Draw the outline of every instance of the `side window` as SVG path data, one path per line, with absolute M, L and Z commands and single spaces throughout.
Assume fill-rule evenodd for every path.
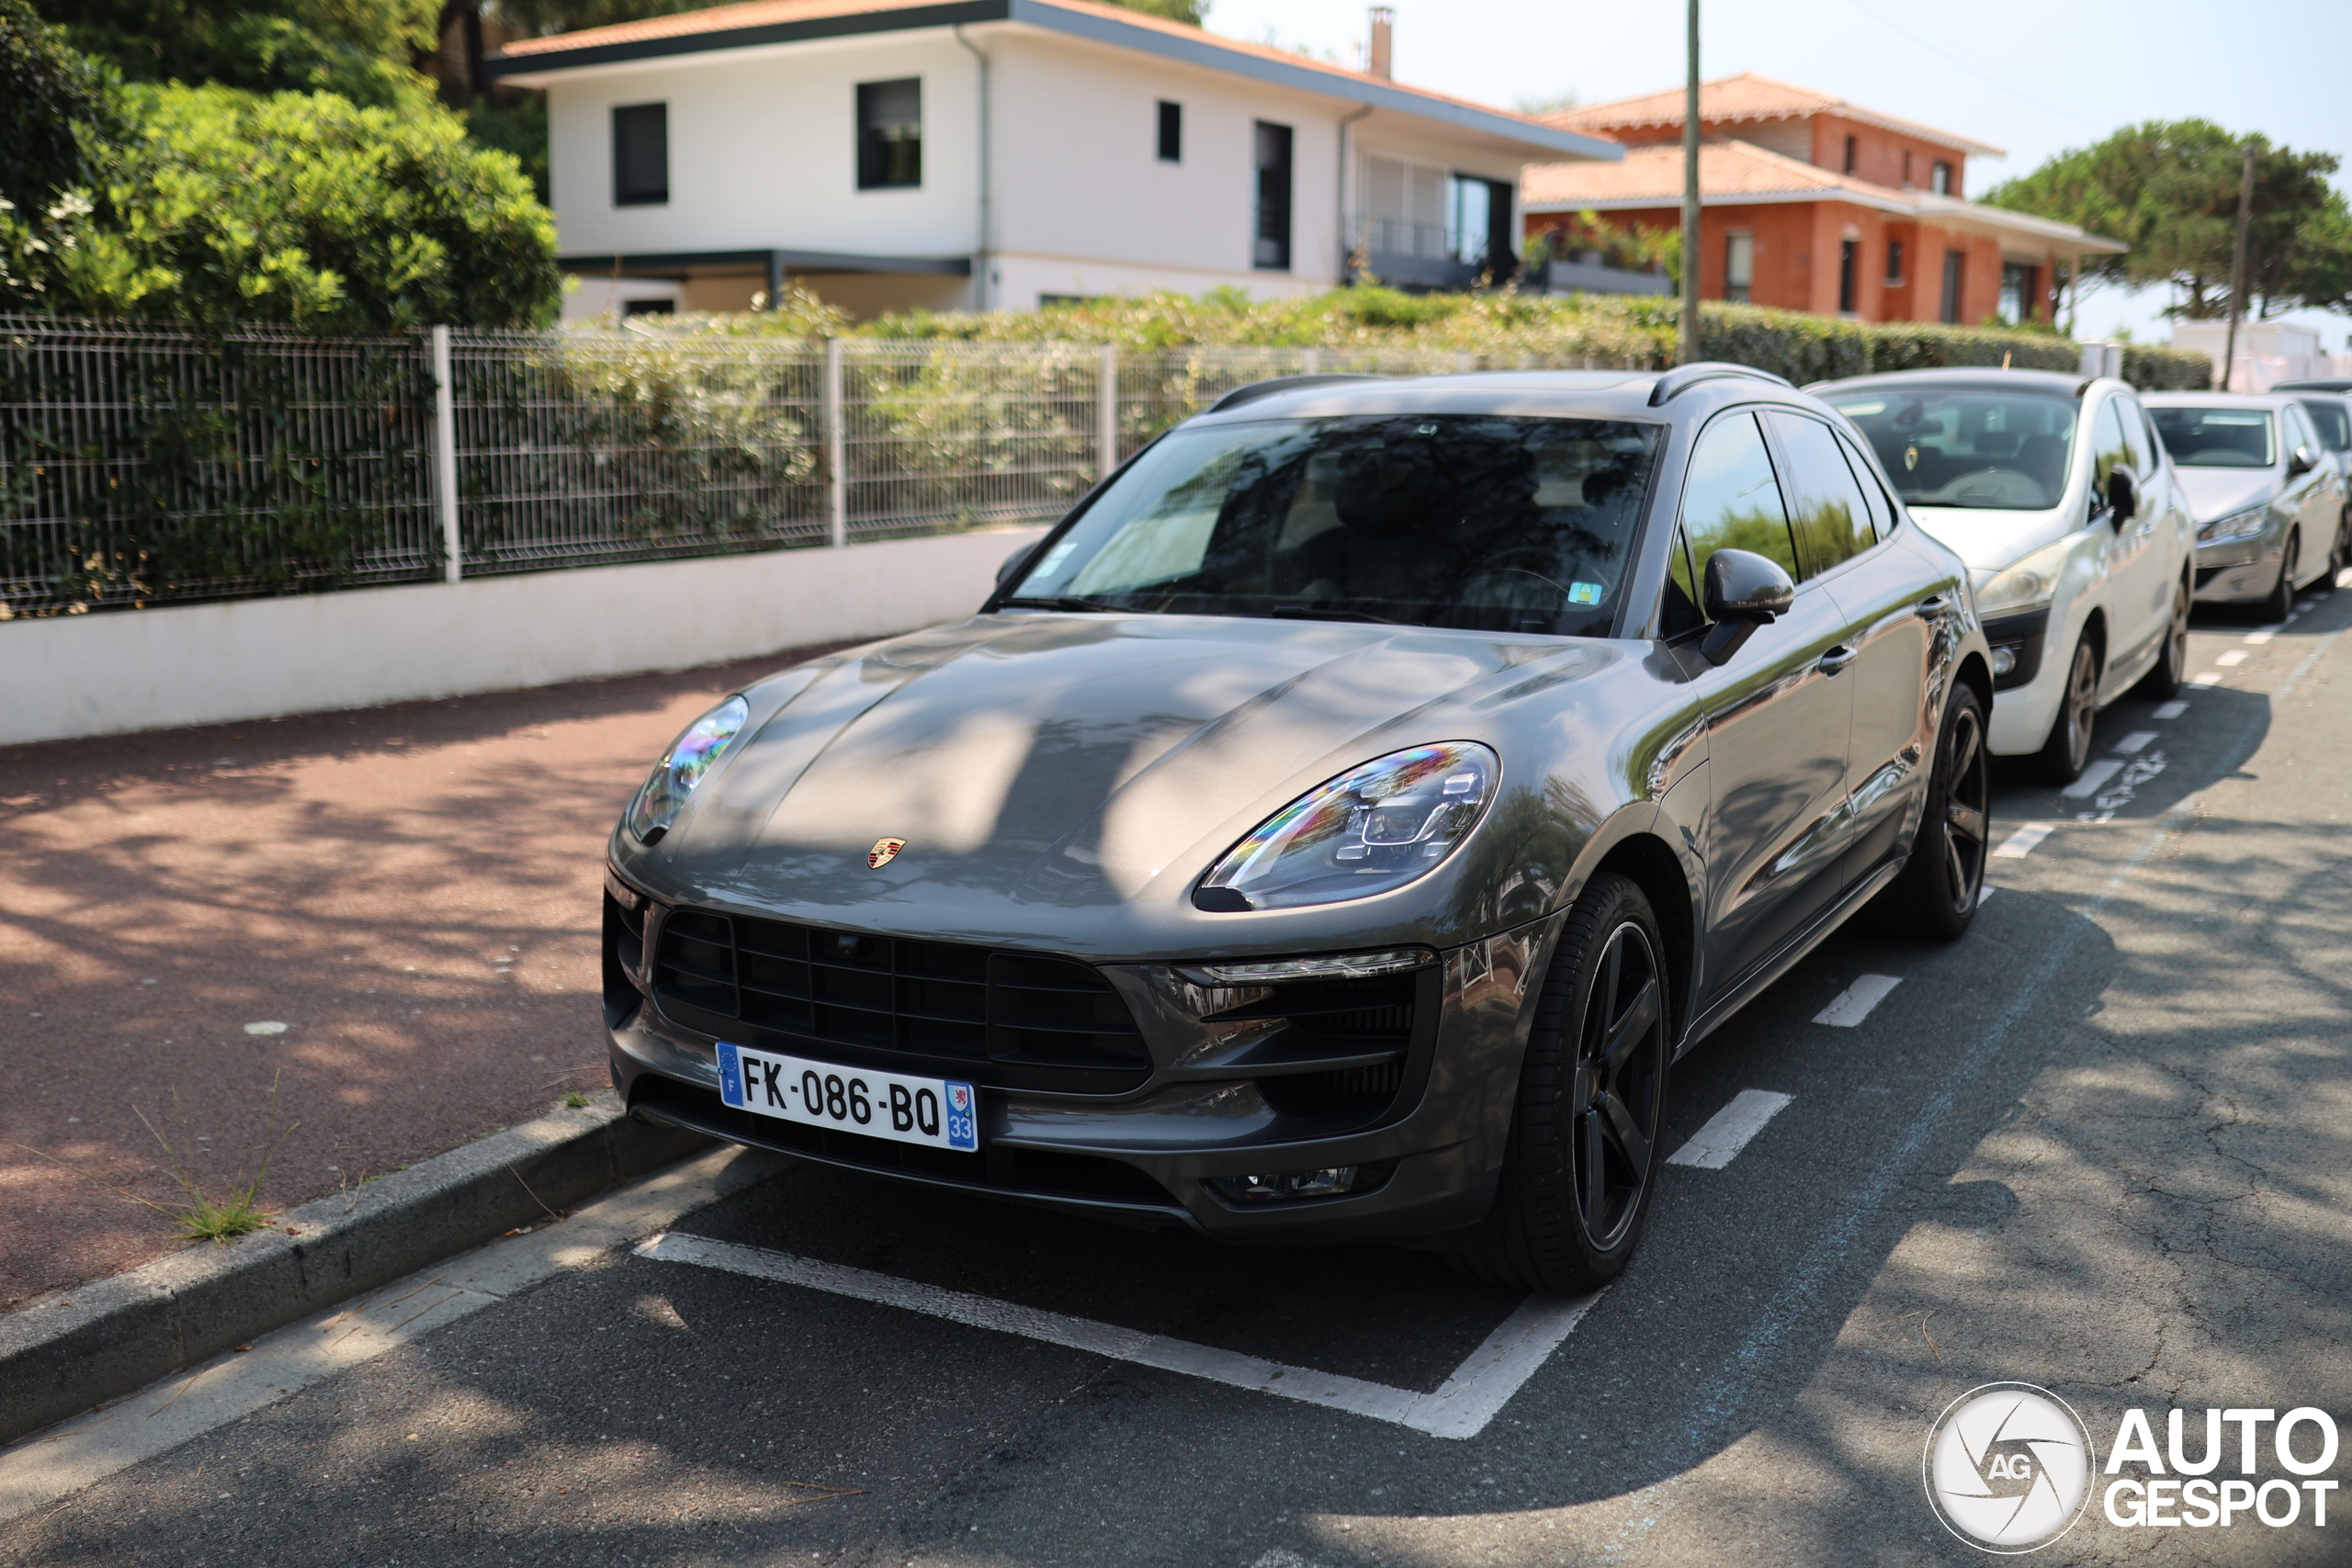
M 1838 443 L 1870 513 L 1870 521 L 1875 536 L 1880 542 L 1891 537 L 1897 524 L 1892 503 L 1870 462 L 1851 437 L 1840 431 Z
M 1753 413 L 1742 412 L 1719 418 L 1703 432 L 1692 455 L 1683 499 L 1682 519 L 1694 589 L 1703 587 L 1706 562 L 1715 550 L 1728 547 L 1747 550 L 1776 561 L 1794 580 L 1800 575 L 1782 497 L 1763 437 Z
M 1830 428 L 1817 420 L 1775 410 L 1766 414 L 1788 461 L 1784 486 L 1798 557 L 1807 579 L 1821 574 L 1877 543 L 1866 502 Z
M 2096 416 L 2094 430 L 2095 476 L 2094 505 L 2102 505 L 2109 476 L 2119 463 L 2130 464 L 2132 456 L 2118 411 L 2120 399 L 2110 398 L 2103 401 Z
M 2144 481 L 2153 476 L 2157 466 L 2144 411 L 2134 399 L 2120 395 L 2112 401 L 2118 412 L 2131 455 L 2129 460 L 2136 475 Z
M 2308 450 L 2315 458 L 2322 449 L 2300 404 L 2290 402 L 2284 406 L 2288 423 L 2285 445 L 2290 457 L 2300 446 Z
M 1670 638 L 1696 629 L 1704 625 L 1699 587 L 1691 570 L 1688 544 L 1682 530 L 1678 528 L 1669 547 L 1668 574 L 1664 598 L 1661 636 Z

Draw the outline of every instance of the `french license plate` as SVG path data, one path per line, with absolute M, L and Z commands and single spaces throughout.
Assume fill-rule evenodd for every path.
M 762 1052 L 721 1042 L 717 1045 L 723 1101 L 730 1107 L 805 1124 L 957 1151 L 978 1151 L 977 1093 L 969 1082 L 922 1078 Z

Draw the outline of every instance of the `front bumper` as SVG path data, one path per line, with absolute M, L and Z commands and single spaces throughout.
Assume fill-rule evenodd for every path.
M 1983 625 L 1988 646 L 1996 654 L 2005 648 L 2011 649 L 2011 669 L 1996 674 L 1996 694 L 1987 733 L 1988 749 L 1996 756 L 2030 755 L 2041 750 L 2058 716 L 2073 645 L 2064 622 L 2052 633 L 2052 611 L 2047 609 L 1987 620 Z
M 2199 544 L 2195 548 L 2194 602 L 2211 604 L 2240 604 L 2265 599 L 2275 590 L 2284 544 L 2265 535 L 2217 544 Z
M 1393 1063 L 1364 1066 L 1364 1052 L 1292 1027 L 1299 989 L 1210 987 L 1186 979 L 1181 963 L 1096 964 L 1125 1002 L 1151 1060 L 1107 1092 L 1065 1092 L 1069 1077 L 978 1059 L 953 1073 L 981 1084 L 981 1152 L 969 1156 L 823 1129 L 730 1109 L 719 1098 L 715 1032 L 730 1026 L 679 1001 L 663 962 L 668 907 L 613 879 L 606 891 L 605 1009 L 614 1085 L 632 1112 L 728 1140 L 920 1185 L 944 1187 L 1140 1224 L 1183 1226 L 1226 1241 L 1275 1243 L 1395 1241 L 1440 1244 L 1476 1227 L 1493 1201 L 1533 997 L 1558 924 L 1555 917 L 1444 953 L 1411 976 L 1410 1032 Z M 1358 1169 L 1358 1187 L 1342 1196 L 1241 1202 L 1213 1183 L 1219 1178 L 1347 1167 Z M 854 1066 L 923 1070 L 835 1041 L 771 1039 L 768 1047 Z

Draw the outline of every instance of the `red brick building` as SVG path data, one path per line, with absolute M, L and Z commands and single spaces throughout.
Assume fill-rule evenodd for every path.
M 1975 325 L 1997 319 L 2054 321 L 2062 266 L 2070 276 L 2081 254 L 2120 253 L 2125 247 L 2067 225 L 1972 204 L 1963 196 L 1969 154 L 1998 155 L 2002 150 L 1791 85 L 1747 73 L 1701 85 L 1702 295 L 1867 321 L 1939 321 Z M 1576 213 L 1591 212 L 1604 226 L 1679 232 L 1685 96 L 1679 89 L 1544 116 L 1553 125 L 1615 139 L 1629 149 L 1623 163 L 1537 165 L 1523 174 L 1522 200 L 1529 240 L 1560 230 Z

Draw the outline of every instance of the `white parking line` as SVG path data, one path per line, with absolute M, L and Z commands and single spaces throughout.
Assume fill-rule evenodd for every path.
M 2248 645 L 2258 646 L 2266 645 L 2273 639 L 2281 626 L 2271 626 L 2257 629 L 2245 635 L 2243 640 Z
M 2130 733 L 2114 742 L 2114 750 L 2125 755 L 2136 754 L 2159 738 L 2158 732 L 2143 730 Z
M 1980 894 L 1975 905 L 1980 909 L 1999 888 L 1988 882 L 1980 885 Z
M 2225 650 L 2216 657 L 2215 663 L 2224 668 L 2235 666 L 2245 661 L 2250 655 L 2246 649 L 2241 648 Z
M 2086 798 L 2095 795 L 2111 778 L 2123 768 L 2123 763 L 2116 759 L 2109 758 L 2091 761 L 2078 778 L 2061 791 L 2062 795 L 2072 798 Z
M 1790 1095 L 1749 1088 L 1741 1091 L 1667 1160 L 1668 1164 L 1713 1169 L 1724 1168 L 1778 1112 L 1792 1102 Z
M 2030 854 L 2035 848 L 2054 830 L 2054 823 L 2029 823 L 2020 827 L 1992 853 L 1994 858 L 2021 859 Z
M 2162 704 L 2153 711 L 2153 717 L 2161 720 L 2170 720 L 2179 717 L 2188 711 L 2188 705 L 2185 701 L 2176 699 Z
M 1529 1297 L 1434 1393 L 1422 1393 L 1300 1367 L 776 1251 L 673 1234 L 650 1238 L 635 1251 L 655 1260 L 697 1265 L 844 1296 L 1397 1424 L 1445 1438 L 1469 1438 L 1483 1429 L 1574 1328 L 1597 1298 Z
M 1838 1027 L 1856 1027 L 1900 982 L 1899 977 L 1866 974 L 1856 980 L 1813 1020 L 1816 1023 Z
M 777 1168 L 775 1157 L 729 1146 L 643 1179 L 535 1232 L 495 1241 L 254 1340 L 250 1351 L 226 1353 L 195 1369 L 184 1369 L 137 1394 L 28 1438 L 0 1455 L 0 1521 L 6 1521 L 278 1402 L 298 1391 L 493 1305 L 561 1271 L 578 1269 Z
M 2219 671 L 2209 671 L 2198 674 L 2190 678 L 2188 683 L 2191 688 L 2209 688 L 2219 684 L 2223 678 Z

